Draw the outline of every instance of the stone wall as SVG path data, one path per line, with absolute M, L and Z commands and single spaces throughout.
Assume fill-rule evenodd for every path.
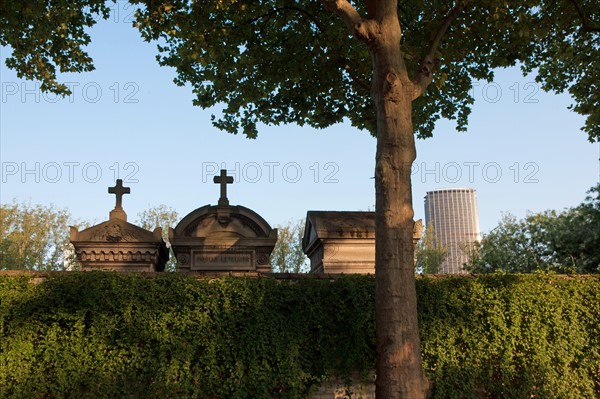
M 323 384 L 311 399 L 375 399 L 375 391 L 374 374 L 368 378 L 366 382 L 361 380 L 360 376 L 356 374 L 352 378 L 352 385 L 348 387 L 345 385 L 344 381 L 337 378 L 333 378 L 329 381 Z

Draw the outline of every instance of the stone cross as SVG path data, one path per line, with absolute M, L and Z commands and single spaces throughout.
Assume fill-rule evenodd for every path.
M 220 197 L 218 203 L 219 206 L 225 206 L 229 205 L 229 201 L 227 197 L 227 184 L 233 184 L 233 177 L 227 175 L 227 169 L 221 169 L 220 176 L 214 176 L 213 180 L 215 184 L 220 184 Z
M 130 188 L 128 187 L 123 187 L 122 180 L 123 179 L 117 179 L 115 187 L 109 187 L 108 189 L 108 193 L 111 194 L 115 194 L 116 196 L 116 202 L 115 209 L 123 209 L 122 206 L 122 196 L 125 194 L 130 194 Z

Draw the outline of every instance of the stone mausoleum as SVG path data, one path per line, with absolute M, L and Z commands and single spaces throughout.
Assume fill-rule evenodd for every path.
M 303 250 L 310 260 L 310 273 L 324 273 L 375 274 L 375 212 L 347 211 L 308 211 L 302 243 Z M 421 220 L 417 220 L 413 228 L 413 244 L 415 245 L 420 238 L 423 229 Z
M 169 256 L 167 248 L 162 236 L 162 228 L 157 228 L 153 231 L 149 231 L 133 224 L 127 222 L 127 216 L 122 206 L 122 195 L 130 193 L 130 188 L 122 186 L 122 180 L 118 179 L 115 187 L 109 187 L 108 192 L 116 195 L 116 206 L 109 214 L 109 220 L 81 231 L 72 226 L 70 232 L 70 241 L 74 245 L 76 259 L 82 266 L 82 270 L 102 270 L 140 272 L 148 272 L 163 271 Z
M 178 262 L 178 271 L 185 272 L 271 272 L 270 257 L 277 240 L 277 230 L 272 228 L 260 215 L 248 208 L 238 205 L 230 205 L 227 196 L 227 185 L 233 183 L 233 178 L 226 175 L 226 170 L 221 170 L 221 174 L 214 177 L 214 182 L 220 185 L 220 197 L 217 205 L 206 205 L 193 211 L 183 218 L 170 233 L 171 244 Z

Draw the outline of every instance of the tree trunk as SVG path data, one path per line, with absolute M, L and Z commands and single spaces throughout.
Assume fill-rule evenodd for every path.
M 414 84 L 409 79 L 400 49 L 401 32 L 396 13 L 391 13 L 397 17 L 379 20 L 379 33 L 376 44 L 370 46 L 374 71 L 372 94 L 377 110 L 377 145 L 375 178 L 376 192 L 376 325 L 377 365 L 376 395 L 377 399 L 425 398 L 428 386 L 422 369 L 416 300 L 413 239 L 413 217 L 411 177 L 411 167 L 416 157 L 416 151 L 412 123 L 412 104 Z
M 451 19 L 444 22 L 441 29 L 435 36 L 427 60 L 419 73 L 424 79 L 412 82 L 408 75 L 401 50 L 401 30 L 398 18 L 397 0 L 367 0 L 366 5 L 369 18 L 364 20 L 348 0 L 321 0 L 328 9 L 342 18 L 350 34 L 368 46 L 372 58 L 373 74 L 371 95 L 377 109 L 377 145 L 375 179 L 376 193 L 376 261 L 375 280 L 377 368 L 376 399 L 424 399 L 428 390 L 428 382 L 424 376 L 421 360 L 415 282 L 413 235 L 413 217 L 411 177 L 411 167 L 416 155 L 412 123 L 412 100 L 422 92 L 430 80 L 434 51 Z

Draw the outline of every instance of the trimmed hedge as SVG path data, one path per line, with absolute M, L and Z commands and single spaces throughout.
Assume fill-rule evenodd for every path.
M 424 365 L 429 377 L 435 383 L 434 398 L 600 398 L 600 279 L 596 277 L 564 277 L 556 275 L 530 275 L 485 275 L 474 278 L 464 277 L 450 277 L 438 280 L 424 279 L 418 282 L 419 313 Z
M 320 383 L 334 374 L 348 376 L 355 370 L 366 376 L 374 367 L 374 279 L 370 276 L 352 276 L 330 279 L 277 280 L 272 278 L 231 277 L 204 279 L 175 274 L 152 275 L 88 272 L 80 273 L 51 273 L 38 285 L 32 276 L 0 276 L 0 398 L 252 398 L 307 398 Z M 434 398 L 600 398 L 600 277 L 567 278 L 555 275 L 490 275 L 477 277 L 420 278 L 417 283 L 423 358 L 427 374 L 433 383 Z

